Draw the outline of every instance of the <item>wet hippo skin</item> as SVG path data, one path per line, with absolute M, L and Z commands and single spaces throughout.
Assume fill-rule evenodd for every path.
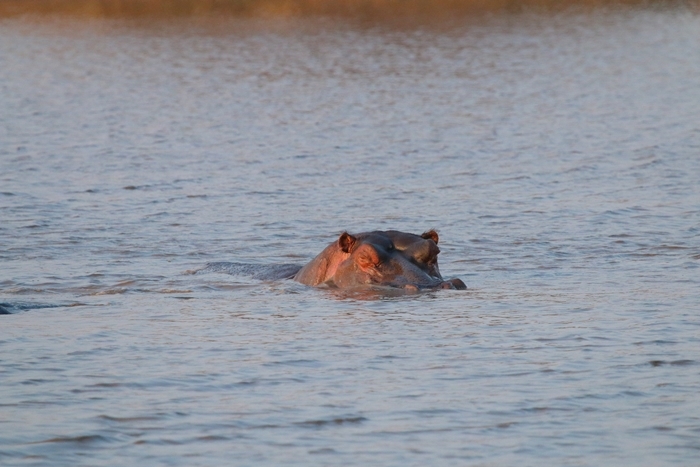
M 466 289 L 466 285 L 459 279 L 444 280 L 439 271 L 437 260 L 439 235 L 433 230 L 418 235 L 399 231 L 390 230 L 366 232 L 353 235 L 346 232 L 342 233 L 337 240 L 329 245 L 294 276 L 294 280 L 307 285 L 316 286 L 323 285 L 340 288 L 351 288 L 367 286 L 381 286 L 399 288 L 410 290 L 435 289 Z

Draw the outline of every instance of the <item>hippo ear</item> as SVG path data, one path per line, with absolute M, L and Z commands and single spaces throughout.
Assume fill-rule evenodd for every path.
M 421 237 L 426 240 L 429 239 L 433 240 L 436 244 L 438 244 L 439 238 L 438 233 L 434 230 L 430 230 L 422 234 Z
M 338 243 L 342 251 L 346 253 L 350 253 L 352 249 L 356 242 L 356 238 L 348 233 L 347 232 L 343 232 L 338 239 Z
M 357 249 L 356 256 L 356 261 L 359 267 L 364 270 L 372 268 L 379 265 L 380 261 L 379 255 L 375 248 L 367 244 L 364 244 Z

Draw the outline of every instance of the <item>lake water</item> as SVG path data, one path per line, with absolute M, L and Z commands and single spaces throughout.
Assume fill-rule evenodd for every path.
M 697 465 L 700 452 L 700 17 L 693 9 L 624 8 L 581 12 L 490 14 L 411 24 L 316 17 L 155 19 L 6 18 L 0 21 L 0 305 L 7 314 L 0 317 L 0 463 L 4 465 L 99 466 L 130 465 L 387 465 L 580 466 Z M 395 229 L 418 233 L 433 228 L 440 230 L 442 275 L 461 278 L 470 289 L 394 296 L 345 296 L 287 281 L 260 281 L 245 275 L 193 272 L 216 260 L 261 265 L 307 262 L 343 231 Z

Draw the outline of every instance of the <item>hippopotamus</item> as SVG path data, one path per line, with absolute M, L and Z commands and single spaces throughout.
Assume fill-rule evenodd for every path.
M 437 257 L 440 251 L 437 245 L 439 238 L 437 232 L 431 230 L 420 235 L 391 230 L 366 232 L 352 235 L 344 231 L 335 242 L 330 244 L 317 256 L 299 270 L 293 277 L 295 281 L 312 286 L 322 285 L 340 288 L 351 288 L 367 286 L 381 286 L 404 289 L 410 291 L 429 289 L 466 289 L 464 282 L 459 279 L 444 280 L 439 271 Z

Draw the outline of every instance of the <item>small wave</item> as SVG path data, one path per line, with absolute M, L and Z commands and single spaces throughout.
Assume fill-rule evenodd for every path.
M 57 437 L 32 443 L 30 444 L 57 443 L 66 443 L 85 444 L 89 444 L 99 442 L 105 442 L 109 440 L 103 436 L 99 435 L 81 435 L 83 436 L 67 437 Z
M 30 379 L 22 381 L 20 384 L 25 385 L 36 385 L 46 383 L 51 383 L 57 381 L 54 379 L 49 379 L 37 378 L 35 379 Z
M 276 361 L 273 362 L 262 364 L 266 366 L 287 365 L 291 366 L 314 367 L 318 367 L 321 363 L 317 360 L 301 359 L 296 359 L 292 360 Z
M 87 387 L 98 388 L 109 388 L 118 387 L 122 385 L 121 383 L 98 383 L 90 385 Z
M 697 362 L 693 360 L 685 359 L 680 360 L 669 361 L 659 360 L 652 360 L 647 363 L 655 367 L 666 365 L 679 366 L 687 366 L 696 364 Z
M 229 441 L 232 439 L 231 438 L 223 436 L 217 435 L 207 435 L 205 436 L 201 436 L 196 438 L 197 441 Z
M 75 302 L 66 304 L 46 304 L 27 302 L 0 302 L 0 315 L 7 315 L 14 314 L 21 311 L 36 309 L 68 307 L 83 306 L 84 304 L 79 302 Z
M 530 413 L 535 413 L 556 412 L 569 412 L 575 409 L 564 407 L 556 407 L 540 406 L 536 406 L 532 407 L 520 409 L 521 412 Z
M 214 262 L 207 263 L 205 267 L 199 270 L 190 273 L 196 274 L 217 272 L 231 275 L 246 276 L 260 280 L 275 280 L 290 279 L 301 269 L 301 265 L 289 264 L 281 264 L 265 265 L 241 263 L 229 262 Z
M 675 245 L 663 244 L 655 247 L 655 249 L 664 250 L 684 250 L 689 249 L 689 247 L 680 245 Z
M 103 290 L 90 294 L 94 296 L 111 295 L 119 295 L 127 293 L 130 289 L 122 288 L 116 288 L 112 289 Z
M 674 340 L 655 339 L 657 340 L 645 341 L 640 341 L 632 343 L 635 345 L 664 345 L 669 344 L 673 345 L 678 344 L 678 342 Z
M 295 425 L 299 426 L 322 427 L 332 425 L 357 424 L 367 421 L 367 418 L 360 416 L 355 417 L 342 417 L 329 419 L 311 420 L 295 423 Z
M 169 439 L 155 439 L 153 440 L 138 440 L 133 443 L 136 445 L 142 445 L 146 444 L 153 445 L 180 445 L 185 444 L 181 441 Z
M 311 450 L 310 449 L 309 454 L 332 454 L 336 452 L 334 449 L 330 448 L 319 448 L 321 449 Z
M 153 416 L 147 416 L 125 417 L 117 417 L 106 415 L 101 415 L 96 418 L 113 422 L 123 423 L 127 423 L 143 421 L 152 421 L 159 420 L 161 417 Z

